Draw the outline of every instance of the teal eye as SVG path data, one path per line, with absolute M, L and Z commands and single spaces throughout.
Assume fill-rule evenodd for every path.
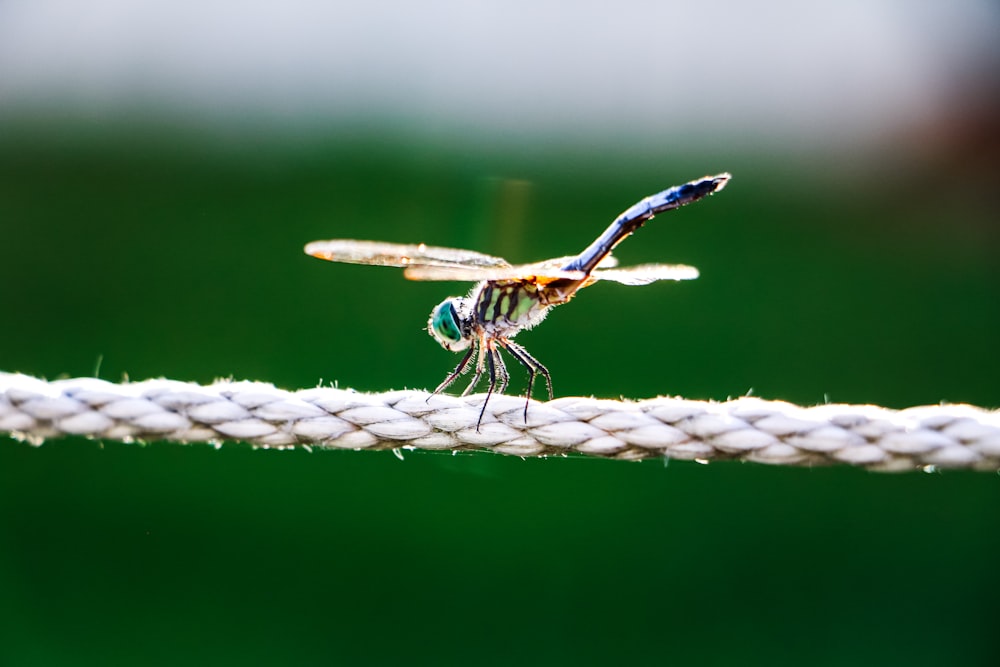
M 436 306 L 432 314 L 431 321 L 432 331 L 436 337 L 443 341 L 455 343 L 459 342 L 462 338 L 461 331 L 458 322 L 458 315 L 450 299 Z

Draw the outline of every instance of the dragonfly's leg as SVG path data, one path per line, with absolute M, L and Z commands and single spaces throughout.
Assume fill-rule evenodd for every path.
M 485 342 L 480 342 L 478 346 L 478 354 L 475 372 L 471 381 L 467 388 L 462 392 L 461 396 L 467 396 L 473 391 L 480 380 L 485 370 L 486 350 Z
M 552 400 L 554 396 L 552 386 L 551 375 L 547 368 L 531 355 L 521 346 L 511 341 L 507 340 L 505 344 L 506 349 L 523 365 L 528 368 L 530 373 L 529 382 L 529 391 L 535 374 L 539 373 L 545 378 L 547 387 L 549 400 Z
M 497 370 L 498 380 L 498 387 L 495 392 L 502 394 L 506 389 L 508 385 L 510 377 L 508 370 L 499 350 L 495 350 L 495 359 Z
M 489 384 L 489 388 L 485 399 L 482 406 L 476 428 L 478 433 L 485 411 L 486 407 L 497 383 L 497 366 L 496 362 L 500 354 L 495 350 L 491 341 L 485 345 L 485 353 L 488 366 Z
M 439 393 L 450 385 L 465 372 L 465 370 L 475 351 L 475 347 L 471 347 L 467 353 L 463 357 L 455 369 L 430 395 L 427 400 L 429 401 L 430 397 Z
M 530 402 L 534 380 L 536 373 L 536 368 L 529 363 L 520 353 L 517 349 L 512 349 L 510 341 L 503 341 L 499 343 L 510 353 L 512 357 L 525 367 L 528 371 L 528 377 L 527 388 L 525 396 L 524 418 L 527 423 L 527 413 Z
M 527 423 L 527 413 L 531 398 L 535 376 L 540 373 L 545 377 L 549 396 L 549 400 L 553 400 L 553 395 L 551 377 L 548 369 L 534 358 L 521 346 L 508 340 L 497 341 L 520 363 L 529 371 L 524 412 L 524 418 Z

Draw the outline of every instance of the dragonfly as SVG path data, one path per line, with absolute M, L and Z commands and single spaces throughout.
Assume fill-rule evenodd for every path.
M 671 187 L 641 200 L 617 216 L 607 229 L 579 254 L 530 264 L 512 265 L 504 259 L 472 251 L 417 244 L 404 244 L 342 239 L 309 242 L 304 248 L 307 255 L 333 262 L 403 268 L 406 279 L 425 281 L 473 281 L 477 283 L 466 296 L 448 297 L 431 311 L 426 331 L 446 350 L 465 353 L 455 368 L 432 392 L 431 397 L 445 390 L 473 367 L 473 377 L 462 395 L 468 395 L 488 375 L 488 391 L 480 411 L 477 429 L 481 425 L 488 401 L 494 393 L 504 393 L 511 376 L 500 353 L 501 349 L 526 369 L 528 375 L 524 416 L 525 422 L 536 376 L 544 377 L 550 401 L 553 397 L 552 380 L 549 370 L 512 338 L 518 333 L 538 325 L 553 307 L 566 303 L 580 290 L 604 279 L 627 285 L 643 285 L 662 280 L 687 280 L 699 277 L 695 267 L 673 264 L 644 264 L 619 269 L 611 250 L 655 215 L 679 208 L 723 189 L 732 175 L 723 173 Z

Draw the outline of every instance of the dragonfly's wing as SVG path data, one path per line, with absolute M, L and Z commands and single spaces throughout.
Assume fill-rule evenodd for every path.
M 422 244 L 398 244 L 368 241 L 348 240 L 313 241 L 305 246 L 305 253 L 323 260 L 346 263 L 398 267 L 443 267 L 466 268 L 511 267 L 506 260 L 472 251 L 430 246 Z
M 592 272 L 592 277 L 597 280 L 609 280 L 628 285 L 644 285 L 661 280 L 688 280 L 697 278 L 700 274 L 696 268 L 684 265 L 646 264 L 617 269 L 597 270 Z
M 543 284 L 562 279 L 581 280 L 586 276 L 582 271 L 568 271 L 560 269 L 574 257 L 556 258 L 533 264 L 513 266 L 503 259 L 472 251 L 415 244 L 397 244 L 380 242 L 337 239 L 311 242 L 305 246 L 305 252 L 313 257 L 335 262 L 405 268 L 404 275 L 410 280 L 439 281 L 525 280 Z M 599 266 L 606 267 L 595 272 L 595 278 L 615 280 L 629 284 L 642 284 L 665 278 L 684 279 L 676 276 L 665 276 L 650 278 L 638 277 L 630 272 L 642 267 L 633 267 L 625 277 L 614 277 L 622 271 L 609 270 L 606 277 L 603 272 L 617 265 L 617 260 L 609 255 Z
M 508 265 L 495 267 L 460 265 L 425 265 L 416 262 L 406 267 L 404 275 L 411 280 L 432 281 L 471 281 L 494 280 L 527 280 L 541 284 L 545 284 L 559 279 L 580 280 L 586 276 L 582 271 L 567 271 L 560 268 L 576 257 L 574 256 L 551 259 L 536 263 L 512 266 Z M 617 266 L 617 259 L 609 255 L 599 266 L 609 268 Z
M 617 258 L 609 253 L 599 262 L 596 268 L 601 269 L 609 269 L 617 267 L 619 263 Z M 574 257 L 569 258 L 570 260 L 575 259 L 575 255 Z
M 533 265 L 539 267 L 547 267 L 553 269 L 560 269 L 568 264 L 578 257 L 575 255 L 544 260 Z M 597 268 L 604 269 L 610 269 L 618 266 L 618 259 L 609 253 L 598 263 Z
M 544 265 L 547 263 L 510 266 L 492 267 L 433 265 L 415 263 L 406 267 L 404 274 L 407 279 L 426 281 L 484 281 L 523 280 L 540 284 L 545 284 L 559 279 L 580 280 L 586 276 L 582 271 L 566 271 Z

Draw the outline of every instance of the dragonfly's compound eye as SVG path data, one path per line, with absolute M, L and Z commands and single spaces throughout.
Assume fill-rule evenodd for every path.
M 433 311 L 430 318 L 428 330 L 435 339 L 445 348 L 453 351 L 468 347 L 468 341 L 463 338 L 458 311 L 455 306 L 457 299 L 449 298 L 437 306 Z

